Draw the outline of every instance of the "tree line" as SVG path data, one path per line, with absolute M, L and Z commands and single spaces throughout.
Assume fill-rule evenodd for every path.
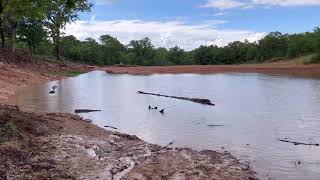
M 253 62 L 263 62 L 267 60 L 286 58 L 292 58 L 310 54 L 314 54 L 313 62 L 320 62 L 320 28 L 316 28 L 311 32 L 292 34 L 283 34 L 279 32 L 274 32 L 270 33 L 262 39 L 256 42 L 243 41 L 243 42 L 237 41 L 230 43 L 226 46 L 220 47 L 214 45 L 208 46 L 201 46 L 191 51 L 186 51 L 178 46 L 167 49 L 162 47 L 155 47 L 149 38 L 144 38 L 140 40 L 133 40 L 128 44 L 123 44 L 116 38 L 109 35 L 103 35 L 97 40 L 89 37 L 83 41 L 79 40 L 73 36 L 64 36 L 62 32 L 66 25 L 78 19 L 78 12 L 89 12 L 93 4 L 86 0 L 0 0 L 0 36 L 2 48 L 9 47 L 14 53 L 17 48 L 30 52 L 30 54 L 54 57 L 59 60 L 62 58 L 90 64 L 111 65 L 121 64 L 126 65 L 176 65 L 199 64 L 203 65 L 214 64 L 237 64 Z
M 109 35 L 101 35 L 98 42 L 92 38 L 88 38 L 83 41 L 78 40 L 73 36 L 69 36 L 63 37 L 61 41 L 62 55 L 69 59 L 90 64 L 113 65 L 117 64 L 130 65 L 187 65 L 194 64 L 207 65 L 211 64 L 215 65 L 224 64 L 237 64 L 254 62 L 259 63 L 267 61 L 290 58 L 294 58 L 306 55 L 314 54 L 313 63 L 320 62 L 320 28 L 315 28 L 313 32 L 300 33 L 296 34 L 283 34 L 279 32 L 272 32 L 257 42 L 244 41 L 244 42 L 237 41 L 230 43 L 226 46 L 220 47 L 214 45 L 208 46 L 201 46 L 191 51 L 186 51 L 177 46 L 167 49 L 162 47 L 158 48 L 154 46 L 149 38 L 145 38 L 140 40 L 133 40 L 127 45 L 122 44 L 118 39 Z

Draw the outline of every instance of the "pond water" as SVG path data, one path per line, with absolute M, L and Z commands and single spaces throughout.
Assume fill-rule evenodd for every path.
M 55 112 L 72 112 L 76 109 L 99 109 L 103 111 L 81 115 L 87 118 L 92 119 L 94 123 L 102 127 L 106 125 L 117 127 L 122 132 L 136 135 L 148 142 L 163 145 L 175 140 L 175 146 L 187 146 L 198 150 L 210 149 L 222 152 L 227 150 L 240 159 L 250 163 L 261 179 L 320 179 L 320 147 L 312 146 L 296 146 L 289 143 L 279 142 L 277 138 L 284 138 L 295 141 L 311 143 L 320 143 L 320 78 L 304 78 L 276 75 L 228 73 L 224 74 L 201 75 L 193 74 L 136 76 L 130 75 L 112 75 L 99 71 L 95 71 L 75 77 L 23 89 L 14 96 L 10 98 L 10 102 L 31 110 Z M 211 99 L 217 106 L 207 106 L 187 101 L 136 94 L 139 90 L 171 95 Z M 149 105 L 165 109 L 165 115 L 153 110 L 148 110 Z M 51 96 L 48 92 L 53 85 L 58 85 L 58 91 Z M 207 125 L 224 125 L 212 127 Z

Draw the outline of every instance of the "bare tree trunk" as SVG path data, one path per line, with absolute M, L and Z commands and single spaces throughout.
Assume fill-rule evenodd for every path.
M 33 46 L 33 54 L 36 55 L 36 47 L 33 43 L 32 48 Z
M 4 7 L 3 9 L 4 6 L 2 2 L 2 0 L 0 0 L 0 29 L 1 43 L 1 48 L 4 48 L 5 44 L 5 40 L 4 36 L 3 27 L 2 28 L 3 24 L 3 11 Z
M 32 55 L 33 53 L 31 42 L 30 40 L 26 41 L 28 42 L 28 46 L 30 54 Z
M 17 31 L 16 33 L 17 28 L 17 24 L 16 23 L 12 25 L 11 28 L 11 50 L 12 52 L 16 52 L 16 42 L 17 44 L 16 39 L 16 35 Z
M 4 48 L 5 46 L 5 42 L 4 33 L 2 29 L 0 29 L 1 43 L 1 48 Z M 0 26 L 0 28 L 1 28 L 1 27 Z
M 56 57 L 59 62 L 60 59 L 60 49 L 58 43 L 55 45 L 56 55 Z
M 2 24 L 3 26 L 3 20 L 1 16 L 1 12 L 0 15 L 0 29 L 1 43 L 1 48 L 4 48 L 5 46 L 5 41 L 3 29 Z
M 56 54 L 56 58 L 59 62 L 60 58 L 60 30 L 58 29 L 56 29 L 56 33 L 54 39 L 53 39 L 54 41 Z

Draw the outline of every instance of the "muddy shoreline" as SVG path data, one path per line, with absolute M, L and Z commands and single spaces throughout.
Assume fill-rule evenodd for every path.
M 24 111 L 15 106 L 6 105 L 6 98 L 27 85 L 42 83 L 64 77 L 46 73 L 13 65 L 3 64 L 0 76 L 0 138 L 0 179 L 122 179 L 237 179 L 256 179 L 255 174 L 249 165 L 241 162 L 228 152 L 221 153 L 209 150 L 197 151 L 186 148 L 177 148 L 163 147 L 147 143 L 135 136 L 105 130 L 76 115 L 60 113 L 37 113 Z M 70 69 L 77 69 L 77 67 L 70 65 Z M 87 70 L 83 66 L 81 70 Z M 68 71 L 62 69 L 58 71 Z
M 182 66 L 184 65 L 178 66 L 154 66 L 144 67 L 140 66 L 134 67 L 107 67 L 106 70 L 107 73 L 116 74 L 127 74 L 140 75 L 163 74 L 181 74 L 185 73 L 204 74 L 224 73 L 228 72 L 245 73 L 256 73 L 279 74 L 297 75 L 312 76 L 320 76 L 320 65 L 295 65 L 290 63 L 286 64 L 278 63 L 271 63 L 267 64 L 263 64 L 241 65 L 188 65 Z

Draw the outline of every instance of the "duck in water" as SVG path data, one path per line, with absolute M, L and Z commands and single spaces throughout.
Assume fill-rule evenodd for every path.
M 163 109 L 159 111 L 161 114 L 164 114 L 164 109 Z
M 52 90 L 54 90 L 58 88 L 57 84 L 56 86 L 55 84 L 53 87 L 52 85 Z
M 54 94 L 55 92 L 55 91 L 58 87 L 59 86 L 56 85 L 52 86 L 52 90 L 49 90 L 49 94 Z

